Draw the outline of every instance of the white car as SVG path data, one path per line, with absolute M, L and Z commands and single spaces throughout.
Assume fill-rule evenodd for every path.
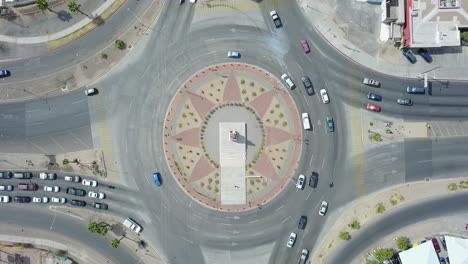
M 60 192 L 60 187 L 58 186 L 44 186 L 44 191 L 49 192 Z
M 367 78 L 363 78 L 363 83 L 369 86 L 379 87 L 380 86 L 380 82 L 373 79 L 368 78 L 366 77 Z
M 12 191 L 14 188 L 12 185 L 0 185 L 0 191 Z
M 51 202 L 54 203 L 59 203 L 63 204 L 67 202 L 67 199 L 63 197 L 51 197 Z
M 296 183 L 296 188 L 302 190 L 304 187 L 304 183 L 305 185 L 306 178 L 305 176 L 301 174 L 301 176 L 300 174 Z
M 85 90 L 85 95 L 90 96 L 92 96 L 98 94 L 98 90 L 95 88 L 89 88 Z
M 64 179 L 66 181 L 79 183 L 81 181 L 81 177 L 77 176 L 65 176 Z
M 329 98 L 326 90 L 325 89 L 321 89 L 320 92 L 321 97 L 324 104 L 330 103 L 329 102 Z
M 86 186 L 96 187 L 98 185 L 97 181 L 93 180 L 91 180 L 83 179 L 82 184 Z
M 292 80 L 290 78 L 287 74 L 283 74 L 281 77 L 281 78 L 287 85 L 290 89 L 294 89 L 296 87 Z
M 33 203 L 47 203 L 49 202 L 49 198 L 47 197 L 33 197 L 33 200 L 32 198 Z
M 190 3 L 196 3 L 196 0 L 190 0 Z
M 287 247 L 292 248 L 295 242 L 297 236 L 296 234 L 292 232 L 289 237 L 287 244 Z
M 322 201 L 319 212 L 319 215 L 324 216 L 326 213 L 328 207 L 328 203 L 326 201 Z
M 105 194 L 100 192 L 96 192 L 90 191 L 88 192 L 88 196 L 92 198 L 103 199 L 105 198 Z
M 302 251 L 300 260 L 303 261 L 304 264 L 307 259 L 309 252 L 307 249 L 303 249 Z
M 0 196 L 0 202 L 5 203 L 9 203 L 11 199 L 11 197 L 7 196 Z
M 55 180 L 57 177 L 56 173 L 47 173 L 43 172 L 39 174 L 40 179 L 45 180 Z
M 304 130 L 308 130 L 312 128 L 311 127 L 309 115 L 308 113 L 302 113 L 302 118 Z

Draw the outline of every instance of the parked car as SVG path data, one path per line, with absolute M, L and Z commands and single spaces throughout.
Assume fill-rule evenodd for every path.
M 321 89 L 320 92 L 321 98 L 323 103 L 325 104 L 329 103 L 329 98 L 326 90 L 325 89 Z
M 317 188 L 318 178 L 318 174 L 316 172 L 312 172 L 311 176 L 309 180 L 309 186 L 313 188 Z
M 300 42 L 303 49 L 305 53 L 309 53 L 310 51 L 310 49 L 308 43 L 306 39 L 301 39 Z
M 380 82 L 376 80 L 365 77 L 364 79 L 363 77 L 363 83 L 369 86 L 378 87 L 380 87 Z
M 15 196 L 14 198 L 14 202 L 19 203 L 29 203 L 31 202 L 31 198 L 27 196 Z
M 300 261 L 302 261 L 302 263 L 305 263 L 306 259 L 307 260 L 309 252 L 307 249 L 303 249 L 301 253 Z
M 190 3 L 196 3 L 196 0 L 190 0 Z
M 294 83 L 287 74 L 283 74 L 281 77 L 281 78 L 286 84 L 290 89 L 294 89 L 296 87 Z
M 92 198 L 103 199 L 105 198 L 105 194 L 101 192 L 95 192 L 91 191 L 88 193 L 88 197 Z
M 138 234 L 139 233 L 142 231 L 142 227 L 134 220 L 130 218 L 126 218 L 123 223 L 124 226 L 130 229 L 136 233 Z
M 86 194 L 85 190 L 73 188 L 72 187 L 68 187 L 66 190 L 66 193 L 71 195 L 80 196 L 85 196 Z
M 407 48 L 403 48 L 402 51 L 403 54 L 412 64 L 416 63 L 417 60 L 415 56 L 412 51 Z
M 13 173 L 11 172 L 0 172 L 0 178 L 5 179 L 9 179 L 13 177 Z
M 381 110 L 381 108 L 379 106 L 368 103 L 367 105 L 367 109 L 375 112 L 380 112 Z
M 240 53 L 237 51 L 228 51 L 227 56 L 230 58 L 240 58 Z
M 309 130 L 311 129 L 311 125 L 309 115 L 308 113 L 302 113 L 302 118 L 303 126 L 304 130 Z
M 444 249 L 447 250 L 446 244 L 445 237 L 444 235 L 440 236 L 439 238 Z
M 403 98 L 399 98 L 398 100 L 397 98 L 397 103 L 401 105 L 405 105 L 409 106 L 413 105 L 413 103 L 411 99 Z
M 70 204 L 73 206 L 82 207 L 86 206 L 86 202 L 81 200 L 72 200 Z
M 98 94 L 98 90 L 95 88 L 89 88 L 85 90 L 85 95 L 90 96 L 92 96 Z
M 426 62 L 431 63 L 433 59 L 432 58 L 432 57 L 426 49 L 422 48 L 419 48 L 421 49 L 417 49 L 419 50 L 417 51 L 419 55 L 421 55 Z
M 332 117 L 326 117 L 327 126 L 328 130 L 328 132 L 334 132 L 335 128 L 334 127 L 334 121 Z
M 58 186 L 44 186 L 44 189 L 43 190 L 47 192 L 60 192 L 60 187 Z
M 295 233 L 291 233 L 288 239 L 287 246 L 287 247 L 292 248 L 294 245 L 297 235 Z
M 304 230 L 306 226 L 307 222 L 307 217 L 305 216 L 301 216 L 298 224 L 298 228 Z
M 436 238 L 435 237 L 430 240 L 432 241 L 435 251 L 438 253 L 442 252 L 441 251 L 441 249 L 438 242 Z
M 301 78 L 303 84 L 305 88 L 307 93 L 309 96 L 314 94 L 314 89 L 313 91 L 312 83 L 309 77 L 305 76 Z
M 51 197 L 51 202 L 54 203 L 58 203 L 63 204 L 67 202 L 67 199 L 63 197 Z
M 34 183 L 22 183 L 18 184 L 18 190 L 29 191 L 36 191 L 38 189 L 38 185 Z
M 326 214 L 328 206 L 328 203 L 326 201 L 322 201 L 319 212 L 319 215 L 324 216 Z
M 1 70 L 0 71 L 0 78 L 4 78 L 10 76 L 10 71 L 8 70 L 3 69 Z
M 40 179 L 47 180 L 56 180 L 57 176 L 57 174 L 55 173 L 47 173 L 43 172 L 39 174 Z
M 79 176 L 65 176 L 64 179 L 65 181 L 78 183 L 81 182 L 81 177 Z
M 367 96 L 368 99 L 376 101 L 381 101 L 382 99 L 383 98 L 379 95 L 374 93 L 368 93 Z
M 271 10 L 273 11 L 270 11 L 270 16 L 271 16 L 273 21 L 276 28 L 278 28 L 282 26 L 281 20 L 280 20 L 279 16 L 275 10 Z
M 407 93 L 412 94 L 425 94 L 425 88 L 420 87 L 408 86 L 407 87 Z
M 0 191 L 13 191 L 14 188 L 13 185 L 0 185 Z
M 440 264 L 446 264 L 446 262 L 444 258 L 443 257 L 439 257 L 439 260 Z
M 96 187 L 98 185 L 97 181 L 93 180 L 91 180 L 83 179 L 82 184 L 86 186 Z
M 154 172 L 153 175 L 153 180 L 155 185 L 159 187 L 162 185 L 161 178 L 161 176 L 159 172 Z
M 18 179 L 31 179 L 32 177 L 33 176 L 31 172 L 14 172 L 13 174 L 13 178 Z
M 306 178 L 305 176 L 301 174 L 301 176 L 300 174 L 296 183 L 296 187 L 297 189 L 302 190 L 304 187 L 304 183 L 305 185 Z
M 93 202 L 92 206 L 97 209 L 106 210 L 108 209 L 108 205 L 103 203 L 101 203 Z
M 32 202 L 35 203 L 47 203 L 49 202 L 49 198 L 47 197 L 33 197 Z
M 11 197 L 9 196 L 0 196 L 0 202 L 3 203 L 9 203 L 11 201 Z

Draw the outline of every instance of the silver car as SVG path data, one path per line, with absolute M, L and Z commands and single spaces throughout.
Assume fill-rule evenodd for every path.
M 287 246 L 287 247 L 291 248 L 293 247 L 297 236 L 296 233 L 292 232 L 289 237 L 288 239 Z
M 380 82 L 373 79 L 367 78 L 368 77 L 364 78 L 363 79 L 363 83 L 369 86 L 378 87 L 380 87 Z

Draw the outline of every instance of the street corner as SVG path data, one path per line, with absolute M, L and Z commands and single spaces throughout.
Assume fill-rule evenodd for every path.
M 288 92 L 283 90 L 279 82 L 263 69 L 245 64 L 222 64 L 206 68 L 193 75 L 175 95 L 168 109 L 165 120 L 163 136 L 165 156 L 172 173 L 185 191 L 200 203 L 222 210 L 245 210 L 255 208 L 265 203 L 280 191 L 294 171 L 303 145 L 295 143 L 302 135 L 298 111 Z M 222 203 L 222 191 L 230 188 L 223 185 L 222 165 L 220 158 L 220 124 L 227 122 L 242 122 L 249 130 L 245 155 L 246 161 L 243 178 L 234 187 L 242 192 L 241 196 L 245 196 L 246 202 L 238 205 L 227 205 Z
M 83 150 L 85 151 L 72 152 L 60 154 L 55 155 L 55 162 L 58 166 L 57 170 L 70 173 L 84 175 L 103 177 L 106 178 L 107 174 L 103 151 L 101 150 Z

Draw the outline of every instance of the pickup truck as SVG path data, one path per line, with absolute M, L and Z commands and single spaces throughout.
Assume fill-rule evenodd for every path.
M 138 234 L 140 233 L 142 229 L 141 226 L 136 223 L 133 219 L 129 218 L 128 218 L 123 221 L 123 225 Z
M 69 187 L 67 189 L 67 194 L 69 194 L 77 196 L 85 196 L 85 194 L 86 194 L 84 190 L 80 189 L 77 189 Z
M 274 10 L 270 12 L 270 15 L 272 18 L 276 28 L 278 28 L 282 26 L 281 20 L 280 19 L 276 11 Z

